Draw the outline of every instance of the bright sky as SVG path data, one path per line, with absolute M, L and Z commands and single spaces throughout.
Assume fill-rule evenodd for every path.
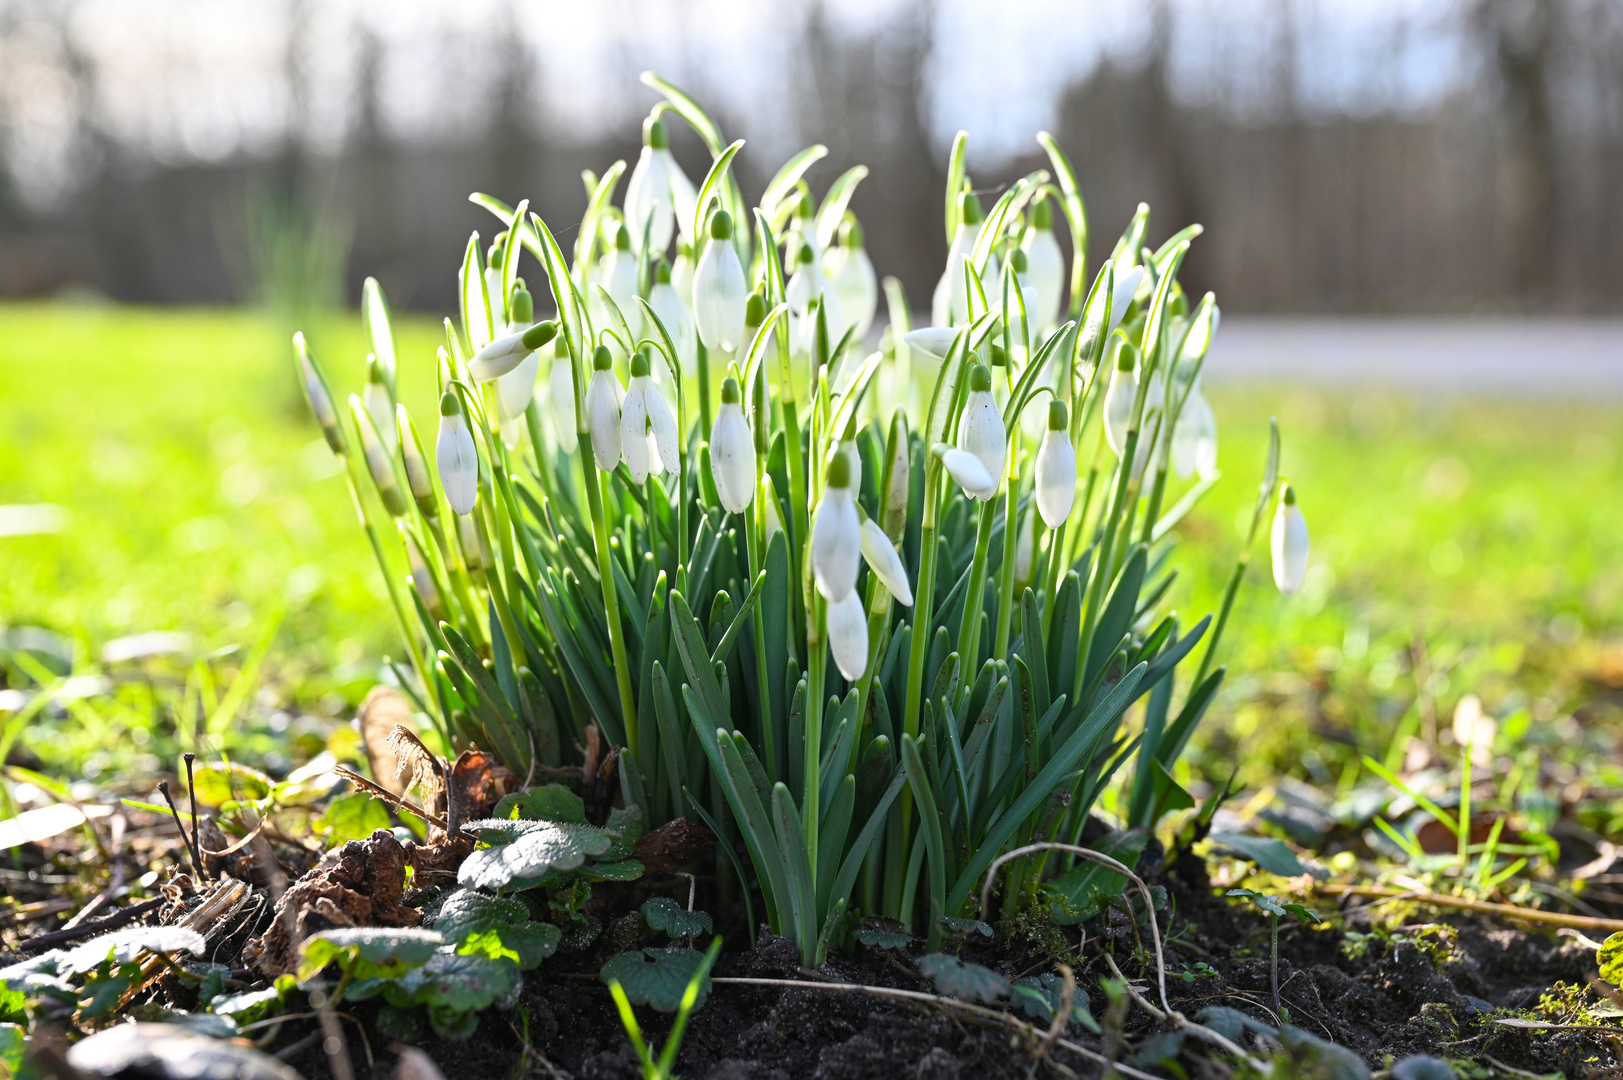
M 76 163 L 72 137 L 81 101 L 66 74 L 58 29 L 43 19 L 66 17 L 70 39 L 97 76 L 90 109 L 103 131 L 164 161 L 213 160 L 267 151 L 281 139 L 294 112 L 288 57 L 294 51 L 308 88 L 306 130 L 317 149 L 336 150 L 354 129 L 359 109 L 357 86 L 368 35 L 378 43 L 382 120 L 391 135 L 408 138 L 451 137 L 482 125 L 500 39 L 519 33 L 535 59 L 540 107 L 553 130 L 591 136 L 612 125 L 633 127 L 655 97 L 635 81 L 640 70 L 656 69 L 741 127 L 766 160 L 787 155 L 818 136 L 785 126 L 799 75 L 796 46 L 811 0 L 264 0 L 84 0 L 66 5 L 0 0 L 0 140 L 25 197 L 47 205 L 70 196 Z M 1459 85 L 1469 69 L 1458 0 L 1163 0 L 1170 28 L 1172 84 L 1182 98 L 1220 101 L 1242 112 L 1272 100 L 1284 54 L 1295 57 L 1296 98 L 1309 110 L 1365 112 L 1426 107 Z M 1130 64 L 1153 40 L 1156 5 L 1103 0 L 938 0 L 925 5 L 934 43 L 922 109 L 942 156 L 957 128 L 971 131 L 972 166 L 985 168 L 1028 146 L 1034 132 L 1053 123 L 1060 91 L 1107 56 Z M 823 0 L 824 19 L 835 39 L 897 34 L 917 5 L 909 0 Z M 307 13 L 301 41 L 289 43 L 298 8 Z

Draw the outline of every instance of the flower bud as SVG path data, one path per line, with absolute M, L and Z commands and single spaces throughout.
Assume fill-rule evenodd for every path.
M 388 513 L 394 517 L 401 517 L 406 511 L 406 505 L 399 489 L 393 467 L 392 456 L 383 444 L 378 432 L 364 404 L 358 396 L 352 394 L 349 400 L 353 419 L 360 434 L 363 452 L 370 475 Z
M 913 602 L 913 595 L 904 566 L 895 546 L 879 525 L 869 518 L 861 523 L 861 548 L 864 559 L 870 568 L 894 598 L 904 605 L 911 606 Z
M 1309 538 L 1304 516 L 1296 503 L 1294 488 L 1288 482 L 1283 485 L 1271 531 L 1271 550 L 1274 579 L 1277 587 L 1282 594 L 1290 596 L 1297 592 L 1303 581 L 1309 556 Z
M 868 643 L 867 615 L 860 594 L 853 589 L 838 601 L 830 602 L 827 608 L 825 622 L 829 646 L 841 675 L 848 681 L 853 682 L 861 678 L 867 667 Z
M 480 349 L 469 363 L 469 375 L 476 381 L 482 382 L 494 380 L 518 367 L 529 354 L 553 339 L 557 335 L 558 325 L 554 320 L 548 320 L 521 331 L 517 330 L 506 334 Z
M 905 410 L 898 407 L 893 416 L 888 448 L 890 458 L 888 483 L 883 494 L 883 530 L 893 542 L 899 543 L 904 537 L 910 498 L 910 481 L 911 449 Z
M 293 343 L 302 378 L 306 398 L 330 448 L 336 454 L 344 454 L 347 449 L 347 442 L 331 396 L 324 379 L 308 349 L 306 340 L 301 331 L 293 334 Z
M 406 536 L 406 549 L 411 582 L 423 604 L 433 619 L 444 621 L 447 614 L 440 592 L 414 537 L 408 532 Z
M 671 282 L 671 268 L 662 260 L 656 265 L 653 285 L 650 290 L 649 304 L 671 338 L 680 370 L 691 371 L 696 363 L 696 336 L 692 318 L 686 305 Z M 653 364 L 653 370 L 657 382 L 660 364 Z M 650 334 L 655 330 L 649 327 Z
M 1038 453 L 1035 471 L 1036 501 L 1043 520 L 1050 529 L 1056 529 L 1067 519 L 1073 505 L 1077 476 L 1076 458 L 1068 430 L 1068 409 L 1063 401 L 1052 401 L 1049 406 L 1048 427 Z
M 673 160 L 668 150 L 669 138 L 664 122 L 656 118 L 651 118 L 644 123 L 643 136 L 644 146 L 628 182 L 625 201 L 625 214 L 630 227 L 629 243 L 637 250 L 641 250 L 644 230 L 646 226 L 649 246 L 653 252 L 663 252 L 668 247 L 675 224 L 675 211 L 670 170 Z
M 565 454 L 574 454 L 578 448 L 577 422 L 571 357 L 560 341 L 551 366 L 548 380 L 547 401 L 549 416 L 560 450 Z
M 995 494 L 1004 469 L 1007 441 L 1006 430 L 991 390 L 990 372 L 984 365 L 976 364 L 970 371 L 969 390 L 959 428 L 958 447 L 976 456 L 994 482 L 984 494 L 971 493 L 980 499 L 989 499 Z
M 865 338 L 872 324 L 879 300 L 877 277 L 864 245 L 863 228 L 853 217 L 842 228 L 843 245 L 830 250 L 824 257 L 824 273 L 838 296 L 846 324 L 854 328 L 853 337 L 859 340 Z
M 720 209 L 711 217 L 710 232 L 711 240 L 700 257 L 694 274 L 693 303 L 698 336 L 708 350 L 735 352 L 743 340 L 743 329 L 748 290 L 743 269 L 736 249 L 732 243 L 732 221 L 726 211 Z
M 861 562 L 861 528 L 852 491 L 849 486 L 850 476 L 849 464 L 843 451 L 837 451 L 828 466 L 825 489 L 812 528 L 812 559 L 815 583 L 819 592 L 831 602 L 843 600 L 854 588 Z
M 1136 373 L 1136 350 L 1124 342 L 1118 351 L 1117 360 L 1105 397 L 1105 430 L 1107 442 L 1114 453 L 1120 456 L 1124 450 L 1138 390 L 1138 381 Z
M 997 492 L 997 482 L 988 471 L 980 458 L 968 451 L 942 444 L 937 450 L 944 468 L 969 496 L 983 501 L 988 500 Z
M 1022 241 L 1022 248 L 1027 260 L 1029 277 L 1035 296 L 1034 310 L 1028 310 L 1028 317 L 1033 327 L 1043 331 L 1056 324 L 1062 311 L 1066 275 L 1063 255 L 1052 230 L 1052 208 L 1048 198 L 1042 198 L 1033 206 L 1031 224 Z
M 478 488 L 478 457 L 476 447 L 464 415 L 460 401 L 454 392 L 445 392 L 440 401 L 440 422 L 436 445 L 436 460 L 441 482 L 453 511 L 460 516 L 470 513 L 476 500 Z
M 724 509 L 729 513 L 742 513 L 751 503 L 754 497 L 755 477 L 754 447 L 750 429 L 742 411 L 740 388 L 735 378 L 729 376 L 722 382 L 721 403 L 710 433 L 709 450 L 712 477 Z
M 432 481 L 424 458 L 416 429 L 404 405 L 396 405 L 396 428 L 409 488 L 423 516 L 429 518 L 437 517 L 438 505 L 433 496 Z
M 623 390 L 612 368 L 612 357 L 607 347 L 599 346 L 594 353 L 594 370 L 588 388 L 585 402 L 594 458 L 599 469 L 611 472 L 620 461 L 620 418 Z
M 391 455 L 396 451 L 397 444 L 394 420 L 394 403 L 380 364 L 374 354 L 367 354 L 367 380 L 364 390 L 364 400 L 367 412 L 382 443 Z

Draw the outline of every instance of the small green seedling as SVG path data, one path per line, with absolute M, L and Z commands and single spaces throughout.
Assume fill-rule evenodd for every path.
M 1270 918 L 1270 965 L 1271 987 L 1275 1013 L 1282 1012 L 1279 989 L 1278 972 L 1278 930 L 1280 918 L 1287 914 L 1295 915 L 1298 920 L 1315 924 L 1324 921 L 1314 911 L 1297 902 L 1283 900 L 1279 897 L 1241 888 L 1229 890 L 1226 895 L 1232 897 L 1242 897 L 1248 899 Z
M 625 990 L 617 979 L 609 981 L 609 988 L 628 1036 L 638 1054 L 644 1080 L 670 1080 L 689 1016 L 697 1004 L 701 991 L 718 956 L 722 945 L 722 939 L 716 936 L 689 981 L 679 1004 L 669 1037 L 656 1061 L 641 1032 Z

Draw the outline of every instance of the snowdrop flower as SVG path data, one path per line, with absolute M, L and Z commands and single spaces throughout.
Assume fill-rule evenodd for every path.
M 785 298 L 790 310 L 790 332 L 792 353 L 810 356 L 815 348 L 816 316 L 813 301 L 821 302 L 824 311 L 831 347 L 844 334 L 846 327 L 845 317 L 837 292 L 830 285 L 815 261 L 815 253 L 811 245 L 803 243 L 798 252 L 795 269 L 785 288 Z
M 736 351 L 742 340 L 746 300 L 748 291 L 744 273 L 736 248 L 732 242 L 734 224 L 726 211 L 718 210 L 711 218 L 709 230 L 710 242 L 698 260 L 693 283 L 693 303 L 698 336 L 708 350 L 730 352 Z
M 913 595 L 904 566 L 895 546 L 876 522 L 866 518 L 861 525 L 861 548 L 864 559 L 872 571 L 895 599 L 907 607 L 913 605 Z
M 828 466 L 825 489 L 813 523 L 811 540 L 814 577 L 817 589 L 831 604 L 844 599 L 853 592 L 861 562 L 861 529 L 853 492 L 849 485 L 851 468 L 844 452 L 838 451 Z
M 649 118 L 643 126 L 643 148 L 628 183 L 625 201 L 625 215 L 630 228 L 632 249 L 641 253 L 643 232 L 646 222 L 650 249 L 661 254 L 668 248 L 678 216 L 685 222 L 684 233 L 690 230 L 696 196 L 692 186 L 670 152 L 668 131 L 661 119 Z
M 809 191 L 803 191 L 794 211 L 793 231 L 798 235 L 801 246 L 811 246 L 814 260 L 821 263 L 824 253 L 818 239 L 816 217 L 817 209 Z
M 1198 384 L 1190 390 L 1188 399 L 1174 429 L 1172 444 L 1172 460 L 1178 476 L 1183 479 L 1196 472 L 1203 481 L 1216 476 L 1217 446 L 1217 430 L 1215 417 Z
M 939 452 L 943 466 L 968 496 L 985 501 L 990 499 L 997 491 L 997 482 L 988 471 L 979 457 L 965 450 L 950 446 Z
M 1118 350 L 1117 361 L 1106 393 L 1105 404 L 1105 430 L 1107 442 L 1114 453 L 1119 457 L 1123 452 L 1138 390 L 1138 381 L 1136 371 L 1136 351 L 1130 346 L 1124 345 Z
M 1035 515 L 1028 510 L 1020 518 L 1014 563 L 1014 577 L 1017 582 L 1029 582 L 1031 578 L 1035 548 Z
M 482 382 L 494 380 L 514 370 L 533 352 L 552 340 L 558 333 L 558 323 L 553 320 L 548 320 L 522 330 L 511 332 L 485 346 L 468 362 L 469 374 L 475 381 Z
M 943 363 L 959 331 L 942 325 L 938 325 L 910 331 L 903 336 L 903 340 L 910 348 L 922 354 L 937 363 Z
M 1287 596 L 1293 595 L 1301 586 L 1306 570 L 1309 552 L 1309 536 L 1304 517 L 1296 502 L 1295 490 L 1288 482 L 1283 485 L 1272 526 L 1271 539 L 1272 564 L 1275 583 L 1281 593 Z
M 316 418 L 330 449 L 336 454 L 346 453 L 347 442 L 328 388 L 308 351 L 307 343 L 301 330 L 293 335 L 293 342 L 300 366 L 306 396 L 313 414 Z
M 623 390 L 612 368 L 612 355 L 606 346 L 599 346 L 594 353 L 594 370 L 586 395 L 585 403 L 594 458 L 600 470 L 612 471 L 620 461 L 621 439 L 620 418 Z
M 466 566 L 469 571 L 476 571 L 494 566 L 494 557 L 485 534 L 472 514 L 458 515 L 457 522 L 457 532 L 460 549 Z
M 1065 269 L 1063 256 L 1053 232 L 1052 223 L 1053 209 L 1050 201 L 1045 197 L 1036 203 L 1032 211 L 1031 223 L 1022 241 L 1036 303 L 1027 308 L 1033 329 L 1044 331 L 1058 323 L 1064 297 Z
M 540 357 L 532 351 L 522 359 L 514 369 L 497 378 L 498 402 L 498 419 L 505 430 L 509 423 L 523 415 L 533 395 L 540 366 Z M 533 298 L 520 282 L 514 291 L 510 307 L 512 321 L 508 325 L 508 334 L 526 330 L 533 319 Z
M 684 304 L 691 309 L 693 302 L 693 280 L 695 265 L 690 244 L 685 239 L 678 242 L 677 249 L 677 257 L 671 271 L 671 284 Z
M 839 601 L 829 603 L 826 612 L 826 624 L 828 641 L 839 671 L 846 680 L 853 682 L 861 678 L 867 666 L 868 643 L 867 616 L 860 594 L 853 589 Z
M 561 451 L 566 454 L 574 454 L 578 448 L 577 423 L 571 359 L 561 340 L 557 347 L 549 375 L 547 398 L 549 416 Z
M 736 379 L 730 376 L 722 382 L 721 403 L 710 433 L 709 448 L 712 476 L 722 503 L 728 513 L 741 513 L 752 503 L 756 478 L 753 441 L 750 429 L 742 411 L 740 387 Z
M 853 217 L 842 226 L 841 244 L 827 252 L 823 260 L 823 269 L 838 298 L 848 325 L 854 327 L 854 336 L 858 341 L 865 338 L 872 324 L 878 301 L 878 288 L 876 274 L 864 247 L 864 230 Z
M 1036 290 L 1030 279 L 1028 257 L 1022 249 L 1014 248 L 1006 262 L 1007 273 L 1011 279 L 1007 303 L 1004 308 L 1004 321 L 1013 326 L 1018 326 L 1021 313 L 1021 304 L 1023 300 L 1027 325 L 1034 335 L 1041 325 Z M 1017 299 L 1014 294 L 1017 289 L 1022 296 Z M 999 303 L 1002 300 L 1000 283 Z
M 1114 286 L 1112 290 L 1110 326 L 1105 330 L 1106 336 L 1118 328 L 1124 319 L 1144 278 L 1145 272 L 1142 266 L 1128 264 L 1131 256 L 1125 254 L 1116 260 L 1114 272 Z
M 671 269 L 664 260 L 660 260 L 654 270 L 654 282 L 650 290 L 649 304 L 669 335 L 677 353 L 677 361 L 682 371 L 692 371 L 696 364 L 696 338 L 692 320 L 687 308 L 671 282 Z M 654 328 L 650 326 L 648 332 L 653 333 Z
M 404 405 L 397 405 L 395 410 L 397 435 L 410 491 L 423 516 L 429 518 L 438 517 L 438 506 L 433 496 L 432 482 L 415 427 Z
M 1050 401 L 1048 412 L 1048 429 L 1039 448 L 1035 469 L 1036 502 L 1043 520 L 1050 529 L 1056 529 L 1066 521 L 1073 505 L 1077 476 L 1076 456 L 1068 432 L 1068 410 L 1064 401 Z
M 408 531 L 405 536 L 409 571 L 412 584 L 430 615 L 437 620 L 443 621 L 447 614 L 440 592 L 415 539 Z
M 398 487 L 393 465 L 393 455 L 384 445 L 377 429 L 360 397 L 352 394 L 349 399 L 353 419 L 360 436 L 365 461 L 381 500 L 391 516 L 400 518 L 406 511 L 406 505 Z M 394 425 L 390 424 L 389 429 L 392 434 Z
M 392 456 L 397 447 L 394 419 L 394 404 L 384 379 L 382 367 L 374 354 L 367 354 L 367 381 L 364 390 L 365 407 L 384 445 Z
M 645 483 L 650 472 L 656 474 L 675 470 L 678 465 L 678 439 L 675 421 L 660 391 L 650 376 L 650 356 L 640 349 L 631 359 L 631 383 L 623 399 L 621 417 L 621 456 L 636 483 Z
M 946 268 L 934 292 L 932 302 L 932 325 L 942 327 L 963 323 L 967 317 L 965 302 L 964 258 L 972 252 L 979 237 L 985 215 L 978 199 L 972 192 L 964 192 L 960 198 L 960 225 L 949 249 Z
M 985 493 L 969 492 L 984 502 L 995 494 L 1004 468 L 1007 445 L 1006 431 L 991 389 L 990 372 L 985 365 L 977 364 L 970 371 L 969 391 L 963 410 L 957 441 L 959 449 L 969 452 L 979 459 L 992 481 Z
M 856 443 L 854 439 L 845 439 L 839 445 L 839 450 L 845 453 L 850 470 L 850 477 L 849 486 L 854 496 L 860 497 L 862 486 L 863 468 L 861 456 Z
M 466 515 L 472 511 L 478 492 L 478 459 L 476 447 L 458 398 L 454 392 L 445 392 L 440 399 L 440 421 L 436 444 L 436 460 L 440 478 L 449 504 L 457 515 Z
M 639 270 L 638 258 L 631 249 L 629 229 L 622 223 L 616 234 L 614 245 L 602 262 L 603 285 L 633 334 L 637 333 L 641 323 L 640 309 L 636 302 Z M 617 326 L 616 320 L 604 310 L 605 320 L 599 328 Z

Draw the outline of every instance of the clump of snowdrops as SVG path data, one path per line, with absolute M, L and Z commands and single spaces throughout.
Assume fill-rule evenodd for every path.
M 651 825 L 692 815 L 720 835 L 717 860 L 755 924 L 755 905 L 816 964 L 858 913 L 893 917 L 935 940 L 946 918 L 969 914 L 974 887 L 1001 852 L 1035 841 L 1075 842 L 1107 787 L 1122 827 L 1144 829 L 1191 799 L 1172 777 L 1175 763 L 1223 681 L 1218 645 L 1278 477 L 1275 431 L 1251 526 L 1220 610 L 1191 624 L 1159 609 L 1171 581 L 1169 532 L 1216 479 L 1216 424 L 1201 391 L 1201 370 L 1219 319 L 1214 296 L 1188 297 L 1177 275 L 1199 225 L 1148 248 L 1149 207 L 1142 206 L 1090 278 L 1089 223 L 1073 169 L 1051 136 L 1038 136 L 1051 164 L 1010 184 L 987 209 L 965 173 L 965 134 L 954 142 L 943 211 L 950 251 L 926 327 L 914 329 L 900 283 L 884 280 L 889 324 L 871 346 L 881 289 L 849 201 L 868 170 L 850 168 L 817 199 L 805 177 L 826 150 L 816 145 L 791 158 L 749 206 L 731 167 L 742 149 L 684 92 L 651 74 L 643 80 L 659 93 L 619 207 L 624 161 L 586 180 L 587 205 L 571 251 L 528 206 L 472 195 L 499 222 L 491 242 L 471 236 L 460 272 L 461 320 L 447 319 L 434 373 L 442 397 L 431 453 L 395 392 L 400 372 L 383 293 L 368 280 L 363 312 L 373 345 L 365 391 L 341 412 L 302 336 L 294 343 L 312 408 L 353 486 L 357 511 L 388 580 L 409 663 L 396 671 L 448 748 L 490 748 L 519 775 L 578 760 L 590 725 L 618 750 L 621 795 Z M 1066 863 L 1033 858 L 1012 861 L 1000 891 L 1006 911 L 1040 904 L 1066 888 Z M 1306 564 L 1306 528 L 1287 487 L 1272 527 L 1276 583 L 1293 592 Z M 670 154 L 671 124 L 690 125 L 713 160 L 696 187 Z M 1069 263 L 1054 233 L 1062 221 L 1070 236 Z

